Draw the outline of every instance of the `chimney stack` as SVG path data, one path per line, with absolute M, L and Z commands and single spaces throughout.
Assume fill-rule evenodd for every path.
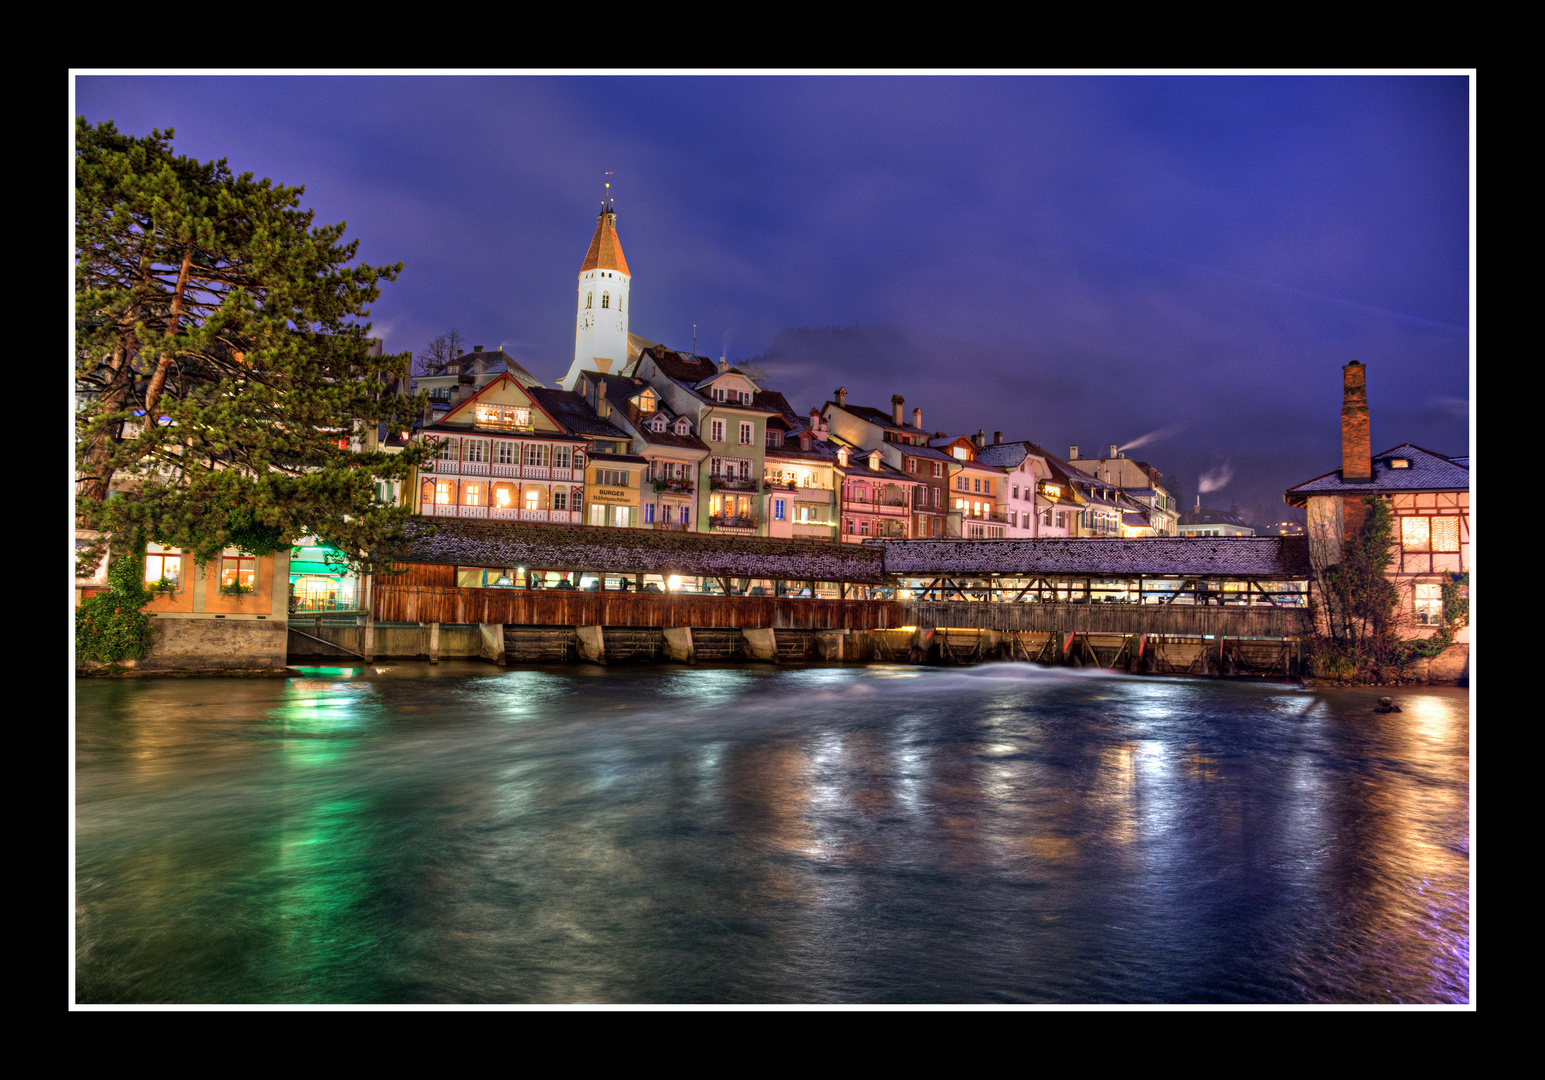
M 835 392 L 835 402 L 838 407 L 845 407 L 846 391 L 846 387 L 839 387 Z
M 722 355 L 717 365 L 717 371 L 722 374 L 727 371 L 728 365 L 725 357 Z
M 1069 461 L 1077 460 L 1079 456 L 1078 451 L 1078 445 L 1070 445 Z
M 1366 481 L 1372 479 L 1371 458 L 1371 439 L 1366 389 L 1366 368 L 1355 360 L 1343 367 L 1344 379 L 1344 397 L 1341 417 L 1342 431 L 1342 481 Z
M 978 433 L 971 439 L 977 447 L 984 447 L 986 442 L 985 431 L 984 429 L 979 429 Z
M 891 399 L 893 424 L 898 427 L 903 426 L 903 412 L 904 398 L 900 395 L 893 395 Z
M 1109 457 L 1113 459 L 1118 456 L 1117 451 L 1117 444 L 1110 444 L 1110 450 Z
M 1001 430 L 994 433 L 994 445 L 1001 445 L 1003 441 Z
M 921 412 L 920 408 L 915 407 L 913 411 L 913 426 L 919 429 L 922 429 L 921 418 Z

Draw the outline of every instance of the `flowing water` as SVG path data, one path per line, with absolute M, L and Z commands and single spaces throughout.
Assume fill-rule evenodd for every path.
M 76 1001 L 83 1003 L 1462 1003 L 1470 1001 L 1469 700 L 1463 689 L 1396 691 L 1400 714 L 1377 713 L 1378 690 L 1310 690 L 1278 684 L 1148 678 L 1002 664 L 955 670 L 895 666 L 558 668 L 407 664 L 311 669 L 289 678 L 76 682 Z

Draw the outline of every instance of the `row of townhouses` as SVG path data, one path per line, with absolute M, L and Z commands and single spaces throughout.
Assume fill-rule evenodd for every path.
M 617 235 L 615 210 L 604 206 L 579 275 L 574 359 L 557 388 L 546 387 L 500 349 L 465 352 L 416 378 L 413 389 L 430 393 L 430 408 L 412 433 L 378 433 L 388 448 L 410 438 L 433 441 L 435 456 L 406 491 L 382 493 L 414 504 L 423 515 L 801 538 L 855 543 L 872 539 L 1180 536 L 1179 509 L 1154 466 L 1123 456 L 1114 445 L 1106 457 L 1083 457 L 1075 445 L 1063 459 L 1034 443 L 925 430 L 917 406 L 906 416 L 904 397 L 894 394 L 887 410 L 849 402 L 845 387 L 806 413 L 727 362 L 672 349 L 629 332 L 631 276 Z

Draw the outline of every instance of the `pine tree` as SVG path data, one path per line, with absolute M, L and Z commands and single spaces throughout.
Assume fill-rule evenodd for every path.
M 205 163 L 173 154 L 171 129 L 140 138 L 76 119 L 76 250 L 77 524 L 132 543 L 146 539 L 180 547 L 206 562 L 228 546 L 263 555 L 308 534 L 344 551 L 357 567 L 399 535 L 410 512 L 375 502 L 375 480 L 406 478 L 424 451 L 414 448 L 400 454 L 350 452 L 347 441 L 357 432 L 407 425 L 424 407 L 423 399 L 398 397 L 411 357 L 374 355 L 365 318 L 382 282 L 395 279 L 402 266 L 352 265 L 359 242 L 343 243 L 345 224 L 313 226 L 313 212 L 299 208 L 304 189 L 233 173 L 225 160 Z

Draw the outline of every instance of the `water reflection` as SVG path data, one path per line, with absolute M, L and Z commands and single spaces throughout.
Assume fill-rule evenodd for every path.
M 81 683 L 77 711 L 77 995 L 84 1002 L 1462 1002 L 1468 999 L 1468 703 L 1462 691 L 1403 694 L 1401 715 L 1373 713 L 1377 694 L 1205 681 L 1153 680 L 1002 664 L 962 670 L 874 667 L 532 668 L 402 664 L 312 671 L 297 679 Z

